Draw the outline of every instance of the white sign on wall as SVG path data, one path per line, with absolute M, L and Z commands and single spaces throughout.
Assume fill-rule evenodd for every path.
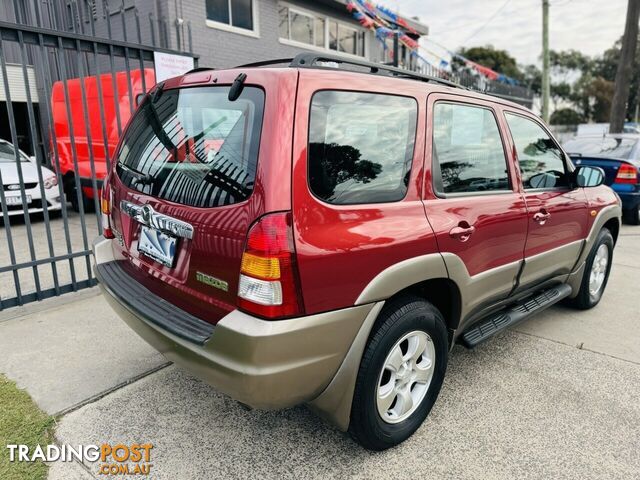
M 181 75 L 194 68 L 194 61 L 193 57 L 171 54 L 160 52 L 154 52 L 154 60 L 156 83 L 159 83 L 169 78 Z

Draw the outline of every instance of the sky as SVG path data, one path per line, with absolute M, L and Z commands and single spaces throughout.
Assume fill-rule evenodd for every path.
M 507 50 L 521 64 L 540 63 L 542 31 L 542 0 L 381 0 L 384 4 L 408 17 L 418 16 L 421 22 L 429 26 L 430 32 L 429 38 L 451 50 L 456 50 L 462 46 L 466 47 L 490 44 L 497 48 Z M 555 50 L 577 49 L 588 55 L 596 55 L 611 47 L 616 40 L 623 35 L 627 0 L 550 0 L 550 47 Z M 423 45 L 436 56 L 443 51 L 437 46 L 427 41 Z

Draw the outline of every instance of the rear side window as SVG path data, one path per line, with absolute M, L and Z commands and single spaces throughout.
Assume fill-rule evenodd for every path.
M 415 141 L 417 114 L 417 102 L 411 98 L 388 95 L 338 91 L 322 91 L 313 95 L 310 118 L 308 156 L 309 186 L 314 195 L 326 202 L 339 205 L 390 202 L 402 200 L 407 192 Z
M 506 113 L 507 122 L 515 145 L 524 188 L 529 189 L 564 187 L 569 186 L 562 152 L 551 138 L 536 122 L 519 115 Z
M 441 186 L 436 172 L 436 190 L 442 193 L 459 193 L 489 191 L 506 191 L 510 190 L 506 158 L 496 119 L 492 111 L 486 108 L 460 104 L 439 102 L 434 105 L 433 124 L 433 148 L 434 166 L 440 170 Z
M 229 87 L 197 87 L 164 91 L 155 102 L 148 97 L 139 108 L 131 122 L 118 153 L 116 170 L 120 178 L 127 187 L 152 196 L 181 204 L 198 207 L 213 207 L 234 204 L 247 199 L 253 190 L 256 171 L 264 101 L 264 93 L 260 88 L 245 87 L 237 101 L 228 101 Z

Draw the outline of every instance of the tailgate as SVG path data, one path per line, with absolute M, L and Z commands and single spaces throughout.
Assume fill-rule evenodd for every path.
M 229 86 L 206 86 L 170 89 L 146 97 L 128 127 L 119 149 L 116 166 L 110 182 L 111 189 L 112 225 L 118 240 L 120 253 L 129 260 L 125 265 L 127 273 L 151 291 L 169 302 L 211 323 L 215 323 L 235 307 L 241 259 L 249 226 L 264 206 L 259 195 L 252 195 L 257 174 L 257 165 L 265 102 L 265 90 L 258 86 L 245 86 L 237 100 L 229 100 Z

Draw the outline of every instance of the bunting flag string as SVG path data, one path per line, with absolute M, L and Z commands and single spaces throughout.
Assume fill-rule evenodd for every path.
M 383 6 L 375 4 L 369 0 L 348 0 L 346 8 L 363 27 L 374 32 L 376 39 L 380 41 L 385 52 L 389 49 L 386 40 L 397 35 L 400 43 L 408 48 L 410 56 L 417 59 L 426 64 L 439 69 L 447 70 L 451 68 L 451 62 L 442 56 L 428 49 L 409 36 L 407 32 L 418 36 L 418 31 L 409 26 L 406 20 L 389 9 Z M 426 39 L 447 52 L 451 57 L 460 60 L 464 65 L 490 80 L 516 85 L 517 81 L 488 67 L 479 64 L 434 42 L 430 39 Z M 428 59 L 419 53 L 420 49 L 439 59 L 439 64 L 435 65 Z
M 405 20 L 384 7 L 374 4 L 367 0 L 350 0 L 347 4 L 347 8 L 363 27 L 375 32 L 375 36 L 382 44 L 383 50 L 388 51 L 388 46 L 385 39 L 394 37 L 397 33 L 399 42 L 406 46 L 412 55 L 419 47 L 418 42 L 409 36 L 406 32 L 407 30 L 413 33 L 417 33 L 413 28 L 409 27 Z M 425 57 L 419 56 L 422 61 L 430 65 L 432 65 Z M 405 26 L 405 28 L 396 28 L 399 26 Z

